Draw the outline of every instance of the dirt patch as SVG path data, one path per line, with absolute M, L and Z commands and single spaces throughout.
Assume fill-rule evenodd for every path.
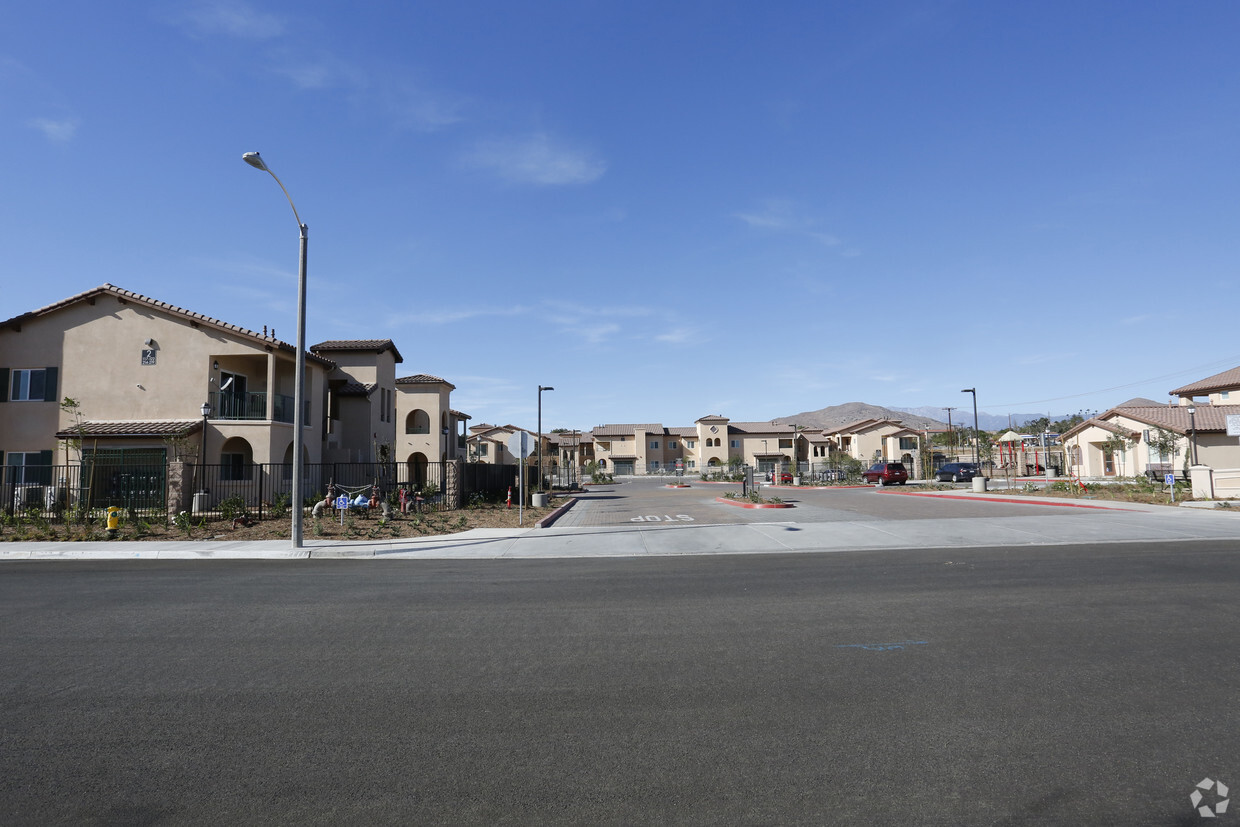
M 547 508 L 524 508 L 522 524 L 518 524 L 518 507 L 508 509 L 501 505 L 486 505 L 454 511 L 394 514 L 389 518 L 351 513 L 344 515 L 343 526 L 339 515 L 334 513 L 315 520 L 308 512 L 303 523 L 303 537 L 307 540 L 321 539 L 352 540 L 413 538 L 453 534 L 477 528 L 529 528 L 563 504 L 563 498 L 556 498 Z M 255 521 L 248 526 L 220 520 L 203 522 L 195 521 L 184 527 L 129 518 L 123 520 L 116 539 L 131 541 L 190 540 L 224 540 L 231 541 L 288 540 L 291 534 L 291 517 Z M 0 523 L 0 541 L 101 541 L 107 539 L 104 525 L 98 521 L 83 524 L 59 523 L 38 518 L 11 517 Z

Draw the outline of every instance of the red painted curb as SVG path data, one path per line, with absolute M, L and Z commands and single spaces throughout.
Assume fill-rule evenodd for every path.
M 671 489 L 686 489 L 692 487 L 687 484 L 668 484 L 663 487 Z
M 1025 505 L 1059 507 L 1136 512 L 1141 510 L 1114 506 L 1108 506 L 1068 502 L 1061 502 L 1031 501 L 1027 499 L 1004 497 L 987 497 L 945 494 L 936 494 L 921 492 L 904 492 L 892 491 L 888 493 L 909 496 L 915 496 L 988 502 L 1012 503 Z
M 794 507 L 791 503 L 754 503 L 729 499 L 728 498 L 718 497 L 715 502 L 723 503 L 745 508 L 790 508 Z

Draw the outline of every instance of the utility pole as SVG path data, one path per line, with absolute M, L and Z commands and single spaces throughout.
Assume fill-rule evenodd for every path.
M 955 461 L 956 445 L 954 435 L 954 429 L 952 424 L 951 411 L 958 409 L 955 407 L 947 407 L 943 409 L 948 413 L 949 435 L 949 443 L 951 447 L 952 456 L 952 460 Z

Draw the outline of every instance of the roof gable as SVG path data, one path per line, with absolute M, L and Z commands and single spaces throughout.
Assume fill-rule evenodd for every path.
M 20 331 L 23 322 L 50 315 L 75 304 L 86 303 L 93 305 L 100 297 L 111 296 L 124 303 L 132 303 L 177 319 L 185 321 L 196 327 L 206 327 L 229 333 L 239 338 L 270 349 L 296 354 L 296 347 L 266 334 L 262 334 L 192 311 L 105 283 L 99 286 L 38 309 L 17 316 L 0 323 L 0 329 L 7 328 Z M 337 366 L 332 360 L 307 351 L 306 359 L 329 369 Z
M 1202 394 L 1207 394 L 1214 391 L 1240 389 L 1240 367 L 1236 367 L 1170 391 L 1171 395 L 1180 396 L 1188 396 Z

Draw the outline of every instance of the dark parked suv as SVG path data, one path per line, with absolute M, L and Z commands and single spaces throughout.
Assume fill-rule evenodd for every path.
M 942 466 L 936 473 L 936 480 L 944 482 L 948 481 L 955 482 L 969 481 L 981 474 L 979 466 L 975 463 L 968 462 L 964 463 L 949 463 Z
M 900 484 L 906 483 L 908 479 L 908 474 L 904 465 L 900 462 L 878 462 L 862 473 L 864 480 L 869 483 L 881 483 L 885 485 Z

